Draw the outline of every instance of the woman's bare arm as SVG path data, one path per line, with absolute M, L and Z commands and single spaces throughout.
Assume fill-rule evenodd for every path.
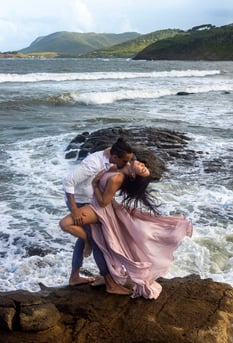
M 97 175 L 96 179 L 95 177 L 92 183 L 94 191 L 95 196 L 100 206 L 103 207 L 107 206 L 111 201 L 115 195 L 115 194 L 120 188 L 124 180 L 124 176 L 123 173 L 117 173 L 110 177 L 103 192 L 100 190 L 99 185 L 99 176 Z

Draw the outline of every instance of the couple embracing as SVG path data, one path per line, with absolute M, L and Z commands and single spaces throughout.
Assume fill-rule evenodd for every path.
M 151 181 L 149 169 L 142 163 L 134 158 L 133 150 L 121 137 L 110 148 L 89 155 L 64 178 L 63 184 L 66 197 L 67 205 L 71 212 L 60 221 L 60 227 L 65 231 L 79 238 L 75 245 L 72 262 L 72 269 L 69 284 L 74 285 L 89 282 L 95 282 L 95 278 L 84 278 L 79 275 L 84 256 L 88 256 L 93 251 L 94 258 L 106 285 L 106 291 L 110 293 L 126 295 L 130 294 L 133 298 L 141 296 L 148 299 L 157 299 L 163 287 L 155 280 L 167 273 L 173 260 L 173 252 L 179 245 L 184 237 L 192 235 L 192 223 L 181 215 L 173 216 L 163 216 L 159 214 L 157 201 L 149 196 L 148 186 Z M 116 201 L 115 197 L 116 193 L 121 201 Z

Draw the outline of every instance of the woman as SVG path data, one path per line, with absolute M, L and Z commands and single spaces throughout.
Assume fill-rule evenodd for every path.
M 92 236 L 104 254 L 110 273 L 115 281 L 123 286 L 129 277 L 134 284 L 132 297 L 142 296 L 151 299 L 156 299 L 159 295 L 162 289 L 160 285 L 155 281 L 157 278 L 166 274 L 173 260 L 173 252 L 179 245 L 185 236 L 191 236 L 192 232 L 192 224 L 182 216 L 159 216 L 157 209 L 158 205 L 153 204 L 147 191 L 147 186 L 151 180 L 149 171 L 144 164 L 136 160 L 119 170 L 110 170 L 107 172 L 98 174 L 94 179 L 92 183 L 94 190 L 94 198 L 91 204 L 87 206 L 82 206 L 83 214 L 78 225 L 92 224 Z M 74 225 L 73 217 L 70 214 L 60 221 L 60 225 L 63 230 L 85 240 L 85 252 L 87 256 L 90 252 L 89 245 L 84 231 L 81 226 Z M 123 198 L 121 205 L 113 198 L 118 190 Z M 142 204 L 150 210 L 150 213 L 137 209 L 138 204 Z M 133 207 L 129 206 L 133 203 Z M 150 214 L 153 210 L 154 214 Z

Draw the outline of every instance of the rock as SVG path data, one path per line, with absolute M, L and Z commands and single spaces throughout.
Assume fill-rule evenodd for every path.
M 166 129 L 147 128 L 137 127 L 131 127 L 126 129 L 121 127 L 115 127 L 113 128 L 107 128 L 98 130 L 88 135 L 86 131 L 72 139 L 66 150 L 65 158 L 74 158 L 75 153 L 78 159 L 82 159 L 87 156 L 87 154 L 104 149 L 110 146 L 120 137 L 124 138 L 133 148 L 135 154 L 140 161 L 144 162 L 151 172 L 152 178 L 156 180 L 160 179 L 166 170 L 166 162 L 174 160 L 181 159 L 183 164 L 195 160 L 196 156 L 194 151 L 187 149 L 187 145 L 190 138 L 183 133 L 178 132 Z
M 16 314 L 16 307 L 14 302 L 12 299 L 8 299 L 4 297 L 1 299 L 0 310 L 0 329 L 9 330 L 13 330 L 13 324 L 14 318 Z
M 47 248 L 45 248 L 35 244 L 34 246 L 26 246 L 25 249 L 25 253 L 24 257 L 33 256 L 39 256 L 43 257 L 52 252 L 51 251 L 51 250 Z
M 180 96 L 184 96 L 189 95 L 194 93 L 183 91 L 179 91 L 181 92 L 177 92 L 176 95 Z
M 11 325 L 8 319 L 8 326 L 12 327 L 11 331 L 1 324 L 0 335 L 2 342 L 11 343 L 87 343 L 179 343 L 229 343 L 233 341 L 233 289 L 229 284 L 217 283 L 210 279 L 201 280 L 198 276 L 191 275 L 184 278 L 164 279 L 158 279 L 164 289 L 157 300 L 147 300 L 143 298 L 132 299 L 127 296 L 121 296 L 106 294 L 104 286 L 94 288 L 87 285 L 72 287 L 53 288 L 45 286 L 36 294 L 23 291 L 0 293 L 0 324 L 6 316 L 10 309 L 16 312 Z M 23 328 L 19 325 L 13 324 L 26 314 L 27 319 Z M 43 308 L 43 316 L 39 315 L 38 308 Z M 47 320 L 48 326 L 40 326 L 41 318 L 44 325 Z M 30 326 L 30 315 L 32 322 Z
M 19 317 L 19 324 L 22 331 L 41 331 L 54 327 L 57 323 L 60 318 L 60 314 L 56 308 L 53 304 L 48 303 L 48 304 L 33 305 L 27 306 L 22 306 Z

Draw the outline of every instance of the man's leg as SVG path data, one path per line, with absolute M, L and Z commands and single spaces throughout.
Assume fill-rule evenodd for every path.
M 75 245 L 72 258 L 72 267 L 71 274 L 69 280 L 69 285 L 72 286 L 80 284 L 94 282 L 96 278 L 92 277 L 88 277 L 88 278 L 80 276 L 80 269 L 83 263 L 84 242 L 83 240 L 79 238 L 76 242 Z
M 72 258 L 72 268 L 71 273 L 69 279 L 69 284 L 70 286 L 74 286 L 80 284 L 94 282 L 96 278 L 90 277 L 86 278 L 80 276 L 80 269 L 83 263 L 84 253 L 84 242 L 83 240 L 79 238 L 76 242 L 74 248 Z M 66 204 L 70 211 L 71 211 L 71 209 L 67 201 Z M 84 204 L 77 204 L 78 208 Z

